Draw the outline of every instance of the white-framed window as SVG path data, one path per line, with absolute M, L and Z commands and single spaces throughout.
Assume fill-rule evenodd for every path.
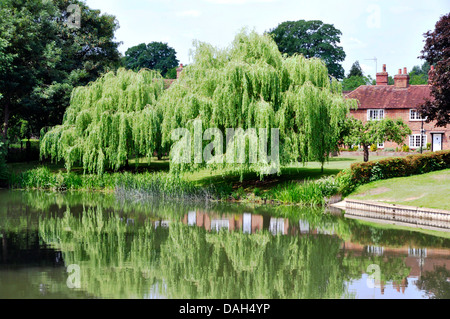
M 384 253 L 384 247 L 374 246 L 367 246 L 367 252 L 372 255 L 382 256 Z
M 427 138 L 426 134 L 420 135 L 422 134 L 414 134 L 409 136 L 409 147 L 412 148 L 420 148 L 421 146 L 421 136 L 422 138 L 422 147 L 425 148 L 426 148 L 427 142 Z
M 284 234 L 284 219 L 282 218 L 271 218 L 270 221 L 269 231 L 274 235 L 280 234 Z
M 384 109 L 368 109 L 367 112 L 367 120 L 381 120 L 383 119 L 385 114 Z
M 196 219 L 196 215 L 197 215 L 196 211 L 192 211 L 188 212 L 188 225 L 191 226 L 195 226 L 197 222 Z
M 427 249 L 425 248 L 409 248 L 408 251 L 408 256 L 415 257 L 427 257 Z
M 422 121 L 426 119 L 423 119 L 418 111 L 414 109 L 410 109 L 410 118 L 409 116 L 410 121 Z
M 222 229 L 226 229 L 228 230 L 230 228 L 229 221 L 228 219 L 224 219 L 222 220 L 211 220 L 211 230 L 214 230 L 218 232 Z
M 377 144 L 377 148 L 382 148 L 380 149 L 384 148 L 384 141 L 383 143 L 379 143 Z

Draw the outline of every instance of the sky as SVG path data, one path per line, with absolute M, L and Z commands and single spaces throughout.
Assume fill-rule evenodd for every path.
M 393 76 L 406 66 L 409 72 L 414 65 L 420 65 L 425 61 L 418 59 L 424 46 L 424 33 L 433 29 L 441 16 L 450 12 L 450 0 L 389 0 L 226 0 L 86 0 L 86 4 L 91 8 L 116 16 L 120 26 L 116 33 L 116 40 L 123 42 L 119 49 L 124 54 L 128 48 L 139 44 L 157 41 L 166 43 L 175 49 L 180 63 L 187 64 L 192 62 L 190 52 L 193 47 L 193 40 L 209 43 L 216 47 L 223 48 L 228 47 L 238 32 L 244 28 L 255 31 L 261 34 L 274 28 L 284 21 L 311 20 L 320 20 L 325 23 L 333 25 L 342 32 L 340 45 L 346 53 L 346 59 L 342 63 L 347 75 L 353 63 L 358 60 L 365 74 L 375 77 L 376 71 L 380 72 L 383 64 L 387 64 L 387 72 Z

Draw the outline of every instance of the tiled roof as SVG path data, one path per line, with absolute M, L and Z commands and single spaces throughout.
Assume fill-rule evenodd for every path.
M 358 109 L 367 109 L 371 108 L 378 109 L 388 109 L 415 108 L 423 103 L 425 99 L 430 98 L 430 86 L 426 85 L 412 85 L 407 88 L 397 88 L 393 85 L 382 86 L 380 85 L 367 85 L 359 87 L 353 91 L 345 95 L 346 98 L 351 98 L 359 100 Z
M 176 79 L 164 79 L 164 88 L 167 89 L 171 86 Z

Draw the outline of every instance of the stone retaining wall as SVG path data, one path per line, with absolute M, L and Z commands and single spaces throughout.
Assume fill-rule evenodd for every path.
M 346 199 L 345 202 L 346 211 L 349 210 L 354 214 L 358 211 L 372 212 L 377 213 L 376 215 L 382 218 L 384 214 L 401 217 L 406 219 L 435 220 L 450 222 L 450 211 L 444 210 L 398 205 L 383 203 L 376 202 L 372 201 L 365 201 L 350 199 Z

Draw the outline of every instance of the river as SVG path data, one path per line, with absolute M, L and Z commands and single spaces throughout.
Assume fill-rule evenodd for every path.
M 196 299 L 279 299 L 362 298 L 366 299 L 439 298 L 450 298 L 450 232 L 396 226 L 345 217 L 344 212 L 332 212 L 322 208 L 302 208 L 291 206 L 260 206 L 247 204 L 167 202 L 155 199 L 119 199 L 113 194 L 86 192 L 62 193 L 0 190 L 0 298 L 53 298 Z

